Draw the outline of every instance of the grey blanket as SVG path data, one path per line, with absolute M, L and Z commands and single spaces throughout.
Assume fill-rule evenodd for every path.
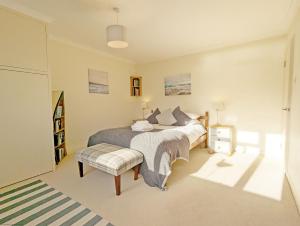
M 123 127 L 119 128 L 115 128 L 102 130 L 93 135 L 89 137 L 88 143 L 88 147 L 91 146 L 101 143 L 107 143 L 120 146 L 123 147 L 130 148 L 130 144 L 133 137 L 140 134 L 146 132 L 135 131 L 131 131 L 133 130 L 129 127 Z M 153 130 L 150 132 L 157 132 L 162 130 L 155 129 L 157 130 Z
M 132 131 L 130 127 L 124 127 L 122 128 L 107 129 L 98 132 L 90 137 L 88 142 L 88 146 L 95 145 L 101 143 L 107 143 L 133 149 L 142 152 L 144 155 L 144 161 L 141 167 L 141 173 L 146 183 L 151 186 L 155 186 L 164 189 L 167 179 L 171 172 L 171 164 L 177 159 L 183 159 L 188 161 L 189 157 L 189 149 L 190 145 L 188 137 L 183 132 L 172 130 L 153 130 L 150 132 L 140 132 Z

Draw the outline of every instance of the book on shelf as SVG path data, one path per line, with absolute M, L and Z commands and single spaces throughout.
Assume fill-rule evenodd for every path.
M 54 125 L 55 129 L 54 127 L 55 132 L 57 132 L 62 128 L 61 124 L 61 120 L 56 120 L 55 123 L 55 127 Z
M 58 135 L 58 145 L 61 145 L 64 141 L 64 133 L 62 132 L 61 131 Z
M 135 87 L 134 89 L 133 87 L 133 95 L 135 96 L 139 96 L 140 94 L 140 89 Z
M 61 118 L 62 116 L 63 111 L 63 107 L 61 105 L 57 106 L 57 108 L 55 114 L 55 118 Z
M 59 148 L 55 150 L 55 158 L 56 164 L 57 164 L 63 159 L 65 155 L 65 151 L 64 148 Z
M 55 147 L 58 146 L 58 138 L 57 134 L 54 134 L 54 145 Z
M 56 134 L 54 134 L 54 143 L 55 147 L 56 147 L 64 143 L 64 131 L 62 131 Z
M 139 79 L 133 79 L 133 86 L 135 87 L 139 87 Z
M 59 159 L 60 161 L 63 157 L 63 149 L 61 148 L 57 149 L 59 150 Z
M 55 149 L 55 161 L 57 165 L 59 161 L 59 153 L 58 155 L 59 151 L 58 149 Z

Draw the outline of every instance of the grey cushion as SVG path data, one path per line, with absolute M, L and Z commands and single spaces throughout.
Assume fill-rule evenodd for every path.
M 177 122 L 172 125 L 176 126 L 184 126 L 188 124 L 192 119 L 186 114 L 182 111 L 181 110 L 179 106 L 177 107 L 176 107 L 172 113 L 173 113 L 173 115 L 177 121 Z
M 157 121 L 156 116 L 160 114 L 161 113 L 158 108 L 145 120 L 149 121 L 149 123 L 154 124 L 158 124 L 158 119 Z

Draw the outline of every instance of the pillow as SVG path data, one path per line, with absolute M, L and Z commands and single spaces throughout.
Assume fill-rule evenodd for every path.
M 185 112 L 186 115 L 192 119 L 197 119 L 201 116 L 200 115 L 195 113 L 191 113 Z
M 158 119 L 157 121 L 156 116 L 160 114 L 161 113 L 157 107 L 156 110 L 148 117 L 146 119 L 149 123 L 154 124 L 158 124 Z
M 176 123 L 176 118 L 173 116 L 172 111 L 171 109 L 168 109 L 164 111 L 160 114 L 156 116 L 156 118 L 159 124 L 162 125 L 174 125 L 172 124 Z
M 145 114 L 145 120 L 153 114 L 153 110 L 152 112 L 149 112 Z
M 173 113 L 172 113 L 175 118 L 177 122 L 172 125 L 176 126 L 184 126 L 188 124 L 192 119 L 185 113 L 182 111 L 181 110 L 179 106 L 174 109 Z

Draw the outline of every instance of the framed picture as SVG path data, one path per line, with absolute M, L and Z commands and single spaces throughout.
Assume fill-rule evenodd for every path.
M 191 74 L 189 73 L 185 73 L 183 74 L 179 74 L 171 76 L 165 77 L 165 96 L 180 95 L 190 95 L 191 93 Z
M 88 69 L 88 75 L 89 89 L 89 93 L 105 94 L 109 94 L 109 88 L 108 77 L 108 73 L 106 72 L 96 70 L 92 69 Z

